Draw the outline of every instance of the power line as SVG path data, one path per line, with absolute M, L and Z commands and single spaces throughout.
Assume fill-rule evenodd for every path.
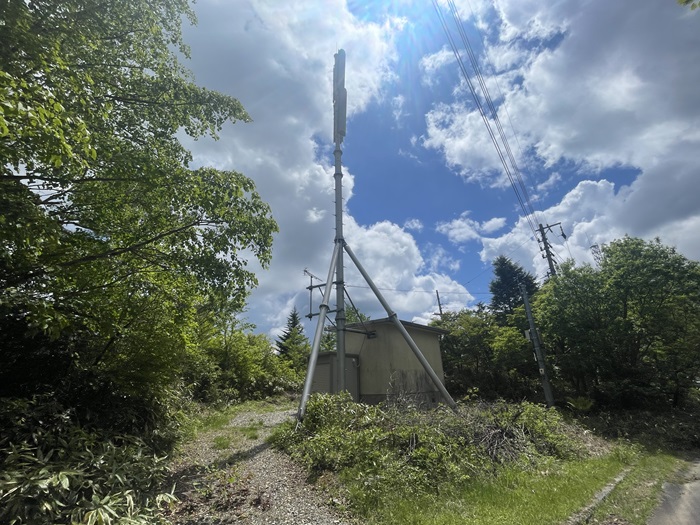
M 496 131 L 494 131 L 485 109 L 464 64 L 459 50 L 451 33 L 446 20 L 436 0 L 432 0 L 434 7 L 465 81 L 471 93 L 472 97 L 482 119 L 513 190 L 530 228 L 536 238 L 536 230 L 533 220 L 535 213 L 530 201 L 529 195 L 511 148 L 500 121 L 497 111 L 487 87 L 476 56 L 463 26 L 460 22 L 455 2 L 451 0 L 447 2 L 462 43 L 467 52 L 472 68 L 493 121 L 496 127 Z M 501 144 L 496 136 L 497 131 Z
M 384 287 L 376 287 L 381 291 L 386 291 L 404 293 L 424 293 L 435 294 L 435 289 L 428 290 L 420 289 L 399 289 Z M 468 295 L 481 294 L 485 294 L 488 292 L 449 292 L 450 295 Z M 346 284 L 347 287 L 351 288 L 366 289 L 370 289 L 369 286 L 360 285 L 356 285 Z
M 556 274 L 553 263 L 557 258 L 563 263 L 563 258 L 554 250 L 547 240 L 540 220 L 539 228 L 535 227 L 537 216 L 531 201 L 525 180 L 516 160 L 500 120 L 497 109 L 490 94 L 477 57 L 462 23 L 454 0 L 447 0 L 447 4 L 462 45 L 466 51 L 473 71 L 473 75 L 479 86 L 488 111 L 488 115 L 474 84 L 467 71 L 459 49 L 437 0 L 432 0 L 433 5 L 454 55 L 460 70 L 492 142 L 527 222 L 541 251 L 545 252 L 550 268 L 550 275 Z M 494 80 L 503 100 L 501 105 L 507 116 L 521 155 L 524 155 L 505 103 L 505 98 L 494 74 Z M 477 27 L 476 32 L 481 36 L 482 45 L 486 47 L 485 39 Z M 495 132 L 492 126 L 491 120 L 495 126 Z

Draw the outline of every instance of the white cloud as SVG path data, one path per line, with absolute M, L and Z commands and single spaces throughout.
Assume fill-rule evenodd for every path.
M 456 258 L 441 245 L 428 246 L 427 265 L 431 273 L 432 272 L 438 272 L 443 269 L 445 269 L 452 273 L 458 271 L 461 265 L 460 260 Z
M 407 220 L 406 220 L 403 227 L 407 230 L 412 230 L 417 231 L 419 232 L 423 230 L 424 226 L 421 220 L 416 218 L 412 218 Z
M 307 218 L 308 222 L 312 223 L 316 223 L 324 219 L 327 214 L 327 210 L 321 209 L 315 208 L 317 207 L 313 207 L 307 210 Z
M 450 241 L 456 244 L 462 244 L 472 240 L 481 240 L 483 234 L 487 234 L 492 233 L 504 227 L 506 223 L 506 219 L 501 217 L 490 219 L 481 223 L 469 217 L 470 212 L 468 211 L 461 214 L 460 217 L 451 221 L 439 223 L 436 227 L 436 231 L 447 236 Z
M 443 264 L 437 266 L 427 265 L 420 250 L 412 236 L 402 228 L 388 221 L 384 221 L 365 227 L 359 225 L 350 217 L 346 229 L 348 243 L 358 260 L 391 308 L 403 319 L 413 319 L 432 307 L 435 289 L 448 290 L 455 294 L 462 294 L 463 306 L 473 299 L 464 287 L 448 276 L 439 272 L 439 267 L 455 263 L 443 258 Z M 385 317 L 386 313 L 346 254 L 345 262 L 346 270 L 345 279 L 354 302 L 362 312 L 374 318 Z
M 553 172 L 545 181 L 537 185 L 536 189 L 540 192 L 547 192 L 556 186 L 562 179 L 561 175 L 557 172 Z
M 509 115 L 498 101 L 501 123 L 513 122 L 522 149 L 536 154 L 521 160 L 540 172 L 532 182 L 538 191 L 537 200 L 573 181 L 571 177 L 597 177 L 610 168 L 628 167 L 632 182 L 582 181 L 567 192 L 559 203 L 544 210 L 543 217 L 562 223 L 569 236 L 568 242 L 554 235 L 554 247 L 560 259 L 572 256 L 578 261 L 591 261 L 590 246 L 627 234 L 650 238 L 657 235 L 692 258 L 700 258 L 700 230 L 691 233 L 699 220 L 697 197 L 700 187 L 697 151 L 700 140 L 700 73 L 696 50 L 700 48 L 699 19 L 673 3 L 646 3 L 635 8 L 605 0 L 545 2 L 533 0 L 476 1 L 477 24 L 486 30 L 487 52 L 497 71 L 509 71 L 498 78 Z M 494 149 L 478 114 L 471 109 L 471 96 L 459 90 L 452 102 L 436 104 L 428 114 L 424 146 L 441 151 L 447 164 L 468 180 L 495 187 L 503 181 L 496 158 L 485 151 Z M 527 223 L 521 220 L 507 235 L 483 239 L 482 259 L 487 261 L 507 252 L 542 276 L 547 268 Z M 441 227 L 454 243 L 480 238 L 475 220 L 461 218 Z M 567 171 L 545 169 L 565 164 Z
M 441 150 L 449 167 L 457 169 L 466 180 L 494 187 L 505 187 L 509 183 L 506 175 L 500 171 L 501 163 L 491 140 L 485 128 L 481 115 L 476 111 L 471 111 L 463 104 L 459 102 L 451 104 L 438 103 L 426 116 L 426 135 L 423 141 L 423 147 Z
M 399 94 L 392 98 L 391 104 L 392 108 L 393 117 L 398 125 L 402 119 L 407 116 L 404 110 L 404 106 L 406 101 L 403 95 Z
M 559 203 L 548 203 L 540 220 L 561 223 L 570 239 L 552 238 L 557 254 L 590 260 L 590 244 L 606 242 L 618 235 L 663 236 L 690 256 L 700 259 L 697 196 L 700 191 L 696 154 L 700 137 L 700 71 L 695 50 L 700 49 L 698 18 L 671 2 L 648 2 L 633 8 L 605 0 L 542 2 L 538 0 L 471 0 L 504 96 L 502 100 L 491 76 L 486 79 L 509 135 L 512 121 L 525 157 L 513 141 L 511 148 L 535 187 L 543 207 L 544 196 L 572 185 Z M 396 39 L 406 21 L 394 17 L 376 24 L 353 17 L 344 0 L 271 2 L 263 0 L 199 0 L 195 6 L 200 22 L 199 28 L 184 31 L 193 53 L 192 67 L 198 83 L 239 98 L 255 121 L 226 127 L 219 142 L 201 141 L 189 144 L 198 163 L 237 170 L 252 178 L 280 225 L 269 270 L 256 271 L 261 283 L 252 296 L 249 318 L 269 330 L 282 325 L 290 304 L 307 304 L 305 267 L 325 278 L 334 244 L 331 86 L 333 53 L 340 47 L 347 51 L 346 80 L 350 120 L 376 100 L 401 113 L 417 94 L 402 88 L 406 99 L 394 98 Z M 420 248 L 412 234 L 419 222 L 407 221 L 402 227 L 386 221 L 363 227 L 347 215 L 347 237 L 371 276 L 385 287 L 392 306 L 404 317 L 423 316 L 434 309 L 432 289 L 450 290 L 454 297 L 471 300 L 468 291 L 449 277 L 461 264 L 455 256 L 434 246 Z M 417 130 L 409 142 L 440 152 L 446 163 L 466 180 L 479 183 L 483 191 L 511 191 L 480 114 L 474 112 L 462 84 L 426 115 L 426 131 Z M 497 235 L 507 219 L 463 216 L 436 227 L 453 243 L 481 240 L 484 262 L 503 252 L 542 275 L 546 267 L 526 222 L 520 221 L 507 234 Z M 446 47 L 420 61 L 420 75 L 434 80 L 444 66 L 455 67 L 452 53 Z M 619 180 L 582 180 L 617 165 L 638 169 L 621 187 Z M 344 200 L 353 199 L 354 175 L 344 168 Z M 365 287 L 355 290 L 374 317 L 380 314 Z M 425 90 L 437 98 L 442 85 Z
M 480 231 L 485 234 L 492 233 L 499 230 L 504 227 L 506 223 L 506 219 L 502 217 L 493 218 L 480 224 Z
M 199 0 L 195 6 L 199 24 L 194 28 L 186 28 L 184 35 L 192 50 L 192 61 L 187 63 L 199 84 L 238 98 L 252 117 L 253 123 L 226 125 L 218 142 L 203 140 L 186 144 L 192 149 L 196 163 L 239 171 L 254 180 L 262 197 L 271 207 L 280 229 L 274 240 L 272 264 L 268 270 L 261 269 L 252 261 L 250 267 L 259 278 L 259 287 L 253 291 L 246 317 L 271 334 L 285 322 L 281 311 L 287 311 L 292 301 L 303 303 L 308 283 L 302 269 L 309 266 L 325 277 L 333 246 L 334 232 L 333 154 L 330 142 L 332 126 L 332 81 L 333 55 L 339 47 L 347 51 L 346 80 L 349 119 L 366 108 L 371 100 L 384 100 L 386 87 L 396 80 L 392 67 L 396 56 L 395 38 L 405 22 L 394 17 L 378 24 L 357 19 L 348 10 L 345 1 L 333 0 L 319 4 L 297 0 L 282 3 L 259 0 Z M 344 200 L 352 199 L 354 177 L 344 168 Z
M 616 195 L 614 185 L 608 181 L 582 181 L 563 197 L 559 204 L 538 212 L 535 222 L 545 225 L 558 222 L 563 224 L 546 231 L 547 239 L 552 246 L 556 263 L 573 257 L 578 263 L 593 262 L 590 246 L 596 243 L 606 243 L 627 233 L 615 225 L 613 215 L 601 215 L 600 210 L 613 211 L 621 206 L 622 202 L 619 195 Z M 493 261 L 498 255 L 506 255 L 540 278 L 547 274 L 548 266 L 535 236 L 526 220 L 521 218 L 512 230 L 501 236 L 482 239 L 483 248 L 480 253 L 481 259 L 485 262 Z M 561 236 L 561 230 L 566 234 L 567 240 Z
M 453 51 L 446 46 L 439 51 L 435 53 L 423 56 L 420 61 L 419 64 L 422 74 L 422 82 L 426 85 L 431 86 L 435 84 L 436 73 L 446 65 L 455 64 L 456 60 Z

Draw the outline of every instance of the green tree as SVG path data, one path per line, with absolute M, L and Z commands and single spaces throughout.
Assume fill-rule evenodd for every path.
M 295 305 L 287 318 L 286 326 L 279 338 L 277 340 L 277 347 L 280 355 L 285 356 L 289 351 L 289 345 L 286 343 L 292 338 L 295 333 L 303 333 L 303 327 L 299 313 Z
M 483 396 L 490 397 L 495 395 L 495 383 L 493 363 L 493 349 L 491 343 L 491 328 L 493 324 L 493 317 L 481 303 L 476 310 L 463 310 L 459 312 L 446 312 L 431 325 L 446 330 L 450 332 L 441 339 L 440 347 L 442 356 L 446 388 L 454 395 L 463 395 L 476 388 Z
M 683 6 L 689 6 L 691 10 L 694 10 L 700 7 L 700 2 L 699 2 L 695 0 L 677 0 L 678 4 L 679 4 Z
M 507 257 L 500 255 L 493 262 L 494 278 L 488 286 L 492 296 L 490 307 L 495 316 L 498 323 L 502 325 L 507 323 L 508 315 L 512 315 L 517 307 L 523 305 L 522 293 L 520 289 L 520 283 L 524 284 L 528 295 L 532 296 L 538 289 L 535 278 L 518 264 Z
M 636 238 L 626 237 L 612 243 L 604 249 L 600 272 L 605 280 L 603 290 L 609 301 L 609 331 L 613 346 L 609 357 L 614 358 L 614 367 L 606 367 L 604 379 L 629 386 L 629 397 L 635 398 L 639 394 L 656 397 L 655 392 L 667 395 L 673 390 L 675 403 L 679 403 L 687 392 L 687 388 L 698 373 L 700 350 L 697 346 L 681 347 L 677 343 L 694 339 L 700 317 L 700 274 L 697 262 L 688 260 L 671 247 L 665 246 L 658 239 L 649 242 Z
M 533 307 L 540 328 L 546 341 L 557 343 L 549 347 L 554 351 L 559 378 L 574 388 L 572 394 L 576 396 L 584 396 L 590 392 L 598 382 L 598 369 L 601 356 L 607 351 L 608 345 L 607 339 L 608 313 L 607 302 L 601 291 L 603 287 L 600 272 L 589 265 L 575 267 L 569 261 L 561 266 L 557 278 L 549 281 L 544 285 L 535 299 Z
M 698 263 L 689 260 L 661 242 L 625 237 L 605 246 L 599 268 L 564 266 L 559 276 L 547 283 L 537 300 L 537 313 L 547 338 L 563 342 L 554 359 L 562 377 L 572 385 L 577 396 L 584 393 L 604 403 L 631 405 L 658 402 L 671 402 L 677 406 L 687 397 L 700 371 L 700 347 L 697 342 L 700 331 L 700 272 Z
M 492 340 L 494 367 L 497 372 L 497 390 L 500 397 L 514 401 L 525 399 L 544 401 L 539 376 L 538 368 L 531 342 L 527 340 L 522 329 L 511 326 L 494 325 L 491 336 Z M 525 310 L 522 306 L 517 310 Z
M 532 357 L 532 350 L 522 331 L 512 326 L 500 326 L 496 321 L 494 314 L 484 305 L 480 303 L 475 310 L 463 310 L 459 312 L 447 312 L 431 324 L 450 332 L 442 338 L 440 343 L 446 387 L 455 395 L 464 395 L 476 390 L 484 398 L 503 398 L 515 400 L 526 398 L 539 399 L 539 392 L 537 385 L 537 367 Z M 518 320 L 525 315 L 521 306 L 513 314 Z
M 192 324 L 199 322 L 199 311 L 228 312 L 240 310 L 257 278 L 246 266 L 248 257 L 255 257 L 266 267 L 270 260 L 272 236 L 276 228 L 269 209 L 256 192 L 253 182 L 239 173 L 205 168 L 190 169 L 191 154 L 176 137 L 181 131 L 192 137 L 214 136 L 226 122 L 251 120 L 237 99 L 196 86 L 176 57 L 189 53 L 180 36 L 182 17 L 195 21 L 187 0 L 114 0 L 35 0 L 3 2 L 0 7 L 0 148 L 0 207 L 0 332 L 7 343 L 0 352 L 0 380 L 3 395 L 31 395 L 34 391 L 73 387 L 75 392 L 83 391 L 83 401 L 91 396 L 90 385 L 142 399 L 155 399 L 175 382 L 188 360 Z M 19 383 L 12 374 L 41 362 L 28 383 Z
M 287 324 L 285 329 L 277 341 L 277 346 L 281 359 L 286 362 L 299 378 L 303 377 L 306 371 L 308 359 L 311 348 L 308 338 L 304 334 L 300 316 L 295 306 L 287 317 Z

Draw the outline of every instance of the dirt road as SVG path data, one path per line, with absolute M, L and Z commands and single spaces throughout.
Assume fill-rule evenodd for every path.
M 700 459 L 693 464 L 682 483 L 664 483 L 664 493 L 661 505 L 655 511 L 648 525 L 700 525 Z

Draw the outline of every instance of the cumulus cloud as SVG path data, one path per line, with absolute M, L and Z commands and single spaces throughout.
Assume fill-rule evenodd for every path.
M 464 287 L 445 274 L 439 271 L 442 267 L 457 264 L 438 250 L 433 252 L 433 256 L 442 257 L 439 263 L 434 260 L 427 264 L 414 238 L 402 228 L 388 221 L 383 221 L 366 227 L 359 225 L 350 217 L 346 229 L 348 242 L 363 267 L 394 311 L 401 313 L 406 317 L 413 317 L 433 307 L 434 290 L 443 290 L 462 295 L 462 308 L 473 298 Z M 364 279 L 350 261 L 346 259 L 346 281 L 350 286 L 350 293 L 354 295 L 354 302 L 361 305 L 360 310 L 374 318 L 383 317 L 386 313 L 370 289 L 366 287 Z
M 700 219 L 696 196 L 700 190 L 700 173 L 695 159 L 700 138 L 700 72 L 695 51 L 700 45 L 698 19 L 671 2 L 639 5 L 634 8 L 601 0 L 544 3 L 534 0 L 473 1 L 476 24 L 482 29 L 487 48 L 481 59 L 491 61 L 504 96 L 497 102 L 501 122 L 513 122 L 520 144 L 528 156 L 521 161 L 537 172 L 532 182 L 537 191 L 533 200 L 541 200 L 573 181 L 571 189 L 560 194 L 560 201 L 540 210 L 534 220 L 561 222 L 569 235 L 567 242 L 553 234 L 552 241 L 559 259 L 573 257 L 578 261 L 591 261 L 590 246 L 627 234 L 649 238 L 659 234 L 664 242 L 676 245 L 690 258 L 700 258 L 700 234 L 690 232 Z M 501 179 L 498 160 L 485 151 L 494 147 L 488 144 L 485 126 L 465 93 L 458 91 L 454 99 L 436 104 L 428 114 L 424 146 L 441 151 L 447 165 L 468 180 L 497 188 Z M 521 219 L 508 234 L 489 238 L 481 236 L 476 221 L 462 216 L 453 222 L 441 224 L 439 230 L 456 243 L 482 239 L 482 259 L 487 261 L 502 253 L 511 253 L 541 276 L 547 271 L 530 224 Z M 612 173 L 625 166 L 632 182 Z M 466 2 L 459 2 L 467 13 L 472 16 Z
M 506 219 L 502 217 L 494 218 L 488 220 L 480 223 L 473 219 L 469 218 L 470 212 L 468 211 L 462 213 L 459 218 L 453 220 L 448 222 L 441 222 L 436 227 L 436 231 L 447 236 L 451 242 L 458 244 L 473 240 L 481 240 L 483 234 L 493 233 L 503 228 L 506 223 Z
M 560 259 L 590 260 L 590 246 L 624 234 L 661 237 L 692 257 L 700 258 L 700 214 L 694 198 L 700 191 L 696 154 L 700 138 L 700 72 L 694 50 L 700 48 L 699 19 L 671 2 L 648 2 L 632 8 L 605 0 L 543 2 L 536 0 L 469 0 L 458 0 L 462 14 L 482 30 L 486 80 L 509 138 L 517 136 L 510 145 L 538 207 L 535 222 L 562 222 L 568 241 L 552 233 L 551 241 Z M 413 85 L 391 90 L 404 81 L 396 62 L 402 53 L 397 43 L 407 20 L 387 15 L 375 20 L 355 17 L 344 0 L 271 2 L 263 0 L 199 0 L 195 6 L 200 26 L 184 31 L 193 55 L 190 65 L 199 84 L 237 97 L 252 116 L 253 123 L 227 126 L 216 143 L 204 140 L 189 144 L 197 163 L 240 171 L 253 179 L 281 227 L 273 246 L 273 261 L 268 271 L 253 267 L 261 284 L 252 294 L 248 318 L 273 334 L 293 305 L 307 304 L 305 268 L 326 277 L 334 242 L 334 211 L 331 92 L 333 55 L 339 47 L 347 51 L 348 119 L 383 106 L 390 124 L 393 116 L 405 124 L 426 99 L 425 129 L 411 130 L 406 140 L 415 151 L 397 145 L 398 156 L 411 157 L 422 147 L 433 151 L 420 156 L 425 165 L 435 156 L 468 183 L 478 183 L 479 190 L 505 196 L 511 190 L 499 158 L 463 83 L 447 86 L 450 76 L 437 74 L 456 66 L 451 51 L 438 43 L 413 65 Z M 504 253 L 542 276 L 547 269 L 529 224 L 498 209 L 451 219 L 413 217 L 402 225 L 380 220 L 364 226 L 346 211 L 346 238 L 402 317 L 428 319 L 434 310 L 434 290 L 451 294 L 455 308 L 475 299 L 452 275 L 466 265 L 459 255 L 465 243 L 480 241 L 482 262 Z M 381 316 L 369 289 L 355 288 L 362 311 Z M 355 180 L 351 169 L 342 169 L 345 203 L 353 199 Z M 416 240 L 435 233 L 422 225 L 436 223 L 437 234 L 448 237 L 444 247 L 434 238 L 421 247 Z M 362 286 L 362 280 L 346 259 L 348 278 Z M 628 169 L 625 177 L 610 173 L 621 166 Z
M 446 45 L 437 52 L 429 55 L 423 56 L 420 60 L 419 64 L 422 74 L 421 80 L 426 85 L 431 86 L 434 84 L 436 76 L 435 74 L 446 65 L 454 64 L 456 60 L 452 51 Z
M 232 95 L 240 100 L 253 119 L 252 123 L 226 126 L 218 142 L 202 141 L 190 143 L 196 163 L 239 171 L 253 179 L 262 197 L 271 207 L 280 229 L 274 240 L 272 265 L 266 271 L 250 263 L 259 280 L 259 287 L 253 292 L 247 317 L 265 331 L 281 325 L 293 301 L 304 295 L 307 282 L 302 268 L 313 268 L 324 275 L 330 258 L 334 236 L 332 215 L 334 207 L 332 152 L 330 141 L 332 126 L 332 79 L 333 55 L 340 46 L 347 52 L 346 87 L 352 95 L 348 99 L 348 118 L 365 109 L 371 101 L 383 99 L 385 86 L 394 81 L 392 66 L 396 52 L 394 41 L 403 24 L 401 20 L 389 17 L 379 24 L 357 20 L 340 0 L 321 5 L 295 0 L 278 4 L 255 0 L 235 0 L 221 3 L 215 0 L 200 0 L 195 6 L 199 25 L 185 30 L 185 38 L 192 50 L 192 60 L 188 64 L 199 84 Z M 344 168 L 344 198 L 351 199 L 354 177 Z M 329 10 L 335 11 L 333 17 L 323 15 Z

